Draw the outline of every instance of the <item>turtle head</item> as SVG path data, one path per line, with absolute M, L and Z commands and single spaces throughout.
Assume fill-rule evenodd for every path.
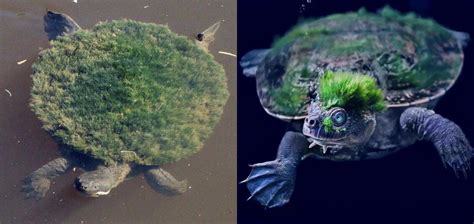
M 110 193 L 111 189 L 114 187 L 113 184 L 114 182 L 109 180 L 109 177 L 101 176 L 95 174 L 97 173 L 87 172 L 80 175 L 80 176 L 75 179 L 74 185 L 77 190 L 87 196 L 94 197 L 98 197 L 102 195 L 106 195 Z
M 100 166 L 95 170 L 83 173 L 76 178 L 74 185 L 77 190 L 82 193 L 88 196 L 94 197 L 98 197 L 102 195 L 106 195 L 110 193 L 111 190 L 124 180 L 131 170 L 131 167 L 127 163 L 123 164 L 107 166 Z
M 375 113 L 382 111 L 385 107 L 383 93 L 372 77 L 358 74 L 327 71 L 321 78 L 319 85 L 319 101 L 314 101 L 310 104 L 303 128 L 303 134 L 309 137 L 312 142 L 311 146 L 318 145 L 325 147 L 354 147 L 366 143 L 373 133 L 375 126 Z

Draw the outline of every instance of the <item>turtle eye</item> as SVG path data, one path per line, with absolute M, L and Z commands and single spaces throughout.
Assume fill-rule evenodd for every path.
M 335 126 L 340 126 L 344 125 L 347 121 L 347 114 L 345 110 L 341 108 L 336 110 L 332 113 L 331 118 Z

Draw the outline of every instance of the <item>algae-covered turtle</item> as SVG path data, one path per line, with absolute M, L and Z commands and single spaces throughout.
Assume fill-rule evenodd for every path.
M 240 60 L 244 75 L 256 78 L 257 90 L 261 104 L 267 113 L 277 118 L 291 122 L 293 128 L 283 136 L 275 160 L 251 165 L 252 171 L 245 181 L 252 197 L 267 207 L 282 206 L 288 202 L 294 189 L 296 170 L 301 160 L 307 157 L 336 161 L 375 159 L 389 155 L 421 139 L 432 142 L 439 153 L 444 164 L 452 168 L 457 175 L 462 174 L 466 176 L 470 168 L 472 148 L 462 131 L 456 124 L 431 110 L 443 94 L 454 84 L 460 73 L 463 62 L 462 47 L 468 38 L 467 34 L 451 31 L 429 19 L 424 19 L 412 14 L 403 15 L 387 6 L 377 14 L 359 10 L 358 12 L 332 15 L 300 24 L 274 43 L 271 49 L 262 49 L 249 52 Z
M 127 20 L 122 20 L 100 23 L 90 30 L 81 29 L 69 16 L 51 11 L 45 15 L 45 29 L 51 42 L 51 48 L 42 51 L 33 67 L 33 86 L 31 92 L 31 107 L 43 123 L 45 128 L 61 145 L 63 156 L 51 161 L 28 176 L 23 187 L 28 196 L 42 198 L 50 187 L 52 179 L 75 167 L 89 169 L 75 179 L 75 188 L 90 196 L 106 195 L 132 173 L 143 172 L 149 184 L 155 189 L 171 194 L 183 193 L 187 188 L 186 181 L 179 181 L 158 166 L 186 158 L 199 150 L 221 117 L 228 95 L 224 70 L 206 50 L 220 24 L 215 24 L 203 32 L 204 38 L 196 43 L 174 33 L 166 26 Z

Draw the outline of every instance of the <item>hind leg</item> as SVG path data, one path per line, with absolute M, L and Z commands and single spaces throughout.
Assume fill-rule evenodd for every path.
M 50 188 L 51 182 L 54 178 L 63 174 L 69 170 L 72 166 L 71 161 L 63 157 L 61 157 L 53 160 L 44 165 L 29 175 L 23 180 L 24 184 L 22 188 L 28 198 L 34 198 L 38 200 L 44 197 L 46 193 Z
M 179 181 L 166 171 L 160 168 L 153 168 L 145 172 L 145 177 L 150 186 L 156 191 L 168 195 L 175 195 L 185 193 L 188 187 L 187 180 Z

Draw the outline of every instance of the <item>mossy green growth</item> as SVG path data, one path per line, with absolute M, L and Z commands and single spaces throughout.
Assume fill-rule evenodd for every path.
M 377 112 L 382 111 L 385 107 L 384 96 L 382 90 L 377 85 L 375 79 L 369 76 L 344 72 L 340 72 L 326 71 L 320 80 L 319 94 L 320 100 L 324 108 L 328 109 L 334 107 L 341 107 L 347 110 L 353 109 L 358 110 L 367 110 Z
M 273 50 L 274 49 L 279 49 L 283 47 L 297 39 L 301 39 L 300 38 L 304 39 L 322 36 L 323 35 L 330 34 L 330 30 L 324 27 L 313 28 L 311 29 L 307 28 L 305 24 L 307 24 L 315 20 L 313 19 L 305 20 L 302 24 L 297 25 L 286 34 L 280 38 L 276 38 L 272 45 Z
M 277 108 L 278 114 L 282 115 L 291 116 L 295 116 L 299 115 L 304 112 L 304 108 L 308 100 L 308 86 L 302 85 L 300 81 L 303 79 L 314 79 L 314 74 L 309 69 L 307 65 L 309 63 L 304 62 L 302 67 L 298 68 L 293 68 L 288 71 L 287 72 L 279 83 L 278 87 L 272 88 L 269 91 L 271 98 L 274 102 L 274 104 Z
M 172 33 L 167 26 L 144 23 L 128 20 L 122 20 L 99 24 L 90 31 L 80 30 L 51 42 L 51 48 L 41 52 L 39 58 L 33 66 L 33 84 L 31 94 L 31 107 L 43 123 L 43 127 L 62 143 L 74 149 L 103 160 L 107 163 L 130 162 L 147 165 L 157 165 L 176 161 L 197 152 L 209 136 L 222 115 L 228 95 L 224 70 L 213 58 L 210 54 L 202 50 L 185 37 Z
M 327 133 L 329 133 L 333 131 L 333 122 L 331 118 L 329 117 L 325 117 L 323 120 L 322 124 L 324 128 L 324 131 Z

